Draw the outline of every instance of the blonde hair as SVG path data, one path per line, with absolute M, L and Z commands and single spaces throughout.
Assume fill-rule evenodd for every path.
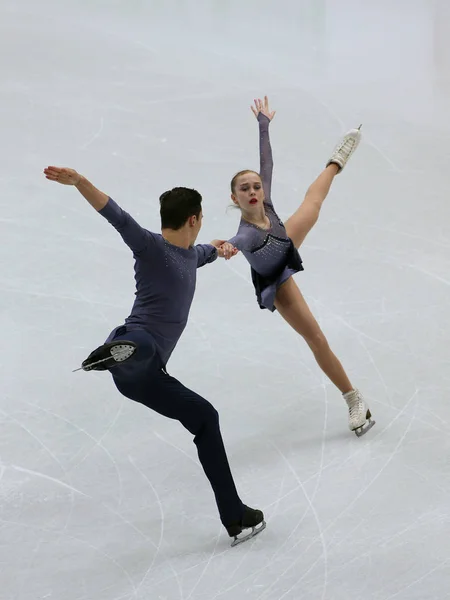
M 257 175 L 260 177 L 259 173 L 255 171 L 251 170 L 242 170 L 235 174 L 231 181 L 230 188 L 231 186 L 231 191 L 234 195 L 237 181 L 237 179 L 241 176 L 249 173 L 253 173 Z

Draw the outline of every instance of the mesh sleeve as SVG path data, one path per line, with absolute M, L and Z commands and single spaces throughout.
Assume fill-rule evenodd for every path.
M 259 131 L 260 166 L 260 174 L 263 185 L 266 203 L 272 204 L 271 197 L 271 191 L 273 167 L 273 159 L 269 133 L 269 128 L 270 120 L 266 116 L 258 113 Z

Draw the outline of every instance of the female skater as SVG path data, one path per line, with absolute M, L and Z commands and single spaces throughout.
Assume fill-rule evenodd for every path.
M 292 276 L 304 268 L 298 250 L 307 235 L 317 221 L 322 204 L 327 196 L 334 178 L 343 169 L 360 142 L 360 129 L 348 132 L 334 151 L 325 169 L 310 186 L 301 205 L 284 225 L 275 211 L 271 198 L 271 188 L 273 164 L 268 125 L 276 113 L 270 111 L 267 96 L 262 102 L 259 98 L 251 108 L 259 123 L 260 141 L 260 174 L 250 170 L 239 171 L 231 181 L 231 197 L 234 203 L 241 211 L 242 216 L 237 235 L 228 241 L 242 252 L 250 264 L 252 279 L 260 308 L 272 311 L 277 310 L 293 329 L 303 337 L 311 349 L 318 364 L 335 386 L 341 391 L 349 409 L 349 428 L 359 437 L 368 431 L 375 423 L 372 419 L 370 411 L 361 393 L 353 387 L 340 362 L 331 350 L 325 337 Z

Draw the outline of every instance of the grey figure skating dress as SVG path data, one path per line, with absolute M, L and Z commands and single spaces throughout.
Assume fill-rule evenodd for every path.
M 271 189 L 273 166 L 273 161 L 269 135 L 269 119 L 260 113 L 258 117 L 260 137 L 260 174 L 263 186 L 265 198 L 264 205 L 266 215 L 270 221 L 269 229 L 263 229 L 247 221 L 242 218 L 236 235 L 228 241 L 242 252 L 251 266 L 251 275 L 258 302 L 261 309 L 275 310 L 274 302 L 278 288 L 294 274 L 303 270 L 302 260 L 292 241 L 288 236 L 283 223 L 276 213 L 271 198 Z

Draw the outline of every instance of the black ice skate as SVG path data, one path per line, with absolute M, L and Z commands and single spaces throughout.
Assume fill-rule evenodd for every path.
M 94 370 L 101 371 L 107 370 L 124 362 L 130 358 L 135 353 L 137 346 L 134 342 L 126 340 L 116 340 L 118 341 L 105 344 L 99 347 L 90 354 L 82 363 L 82 367 L 73 372 L 81 370 L 88 371 Z
M 244 512 L 241 522 L 230 525 L 226 528 L 229 536 L 235 538 L 230 546 L 235 546 L 252 538 L 265 529 L 266 525 L 262 511 L 257 509 L 253 509 L 244 505 Z M 252 531 L 243 531 L 250 529 Z

